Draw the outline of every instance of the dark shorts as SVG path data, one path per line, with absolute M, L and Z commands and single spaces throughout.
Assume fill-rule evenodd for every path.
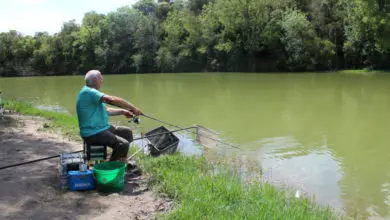
M 106 145 L 112 148 L 113 150 L 110 160 L 111 161 L 115 161 L 122 157 L 127 157 L 128 152 L 130 144 L 133 140 L 133 136 L 132 132 L 129 128 L 120 126 L 113 126 L 111 125 L 109 129 L 106 130 L 92 136 L 88 137 L 83 137 L 84 140 L 87 144 Z

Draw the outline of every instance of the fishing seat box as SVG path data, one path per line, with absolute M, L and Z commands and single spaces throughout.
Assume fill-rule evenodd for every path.
M 165 127 L 164 126 L 160 126 L 146 133 L 145 134 L 145 135 L 150 143 L 148 145 L 150 153 L 153 156 L 158 156 L 162 154 L 170 154 L 176 152 L 179 142 L 179 138 L 176 136 Z
M 84 141 L 83 146 L 83 154 L 84 160 L 89 161 L 97 161 L 106 160 L 107 156 L 107 145 L 88 144 Z
M 72 191 L 91 190 L 95 189 L 95 183 L 94 179 L 93 172 L 92 170 L 88 170 L 84 171 L 69 171 L 68 174 L 68 178 L 69 190 Z

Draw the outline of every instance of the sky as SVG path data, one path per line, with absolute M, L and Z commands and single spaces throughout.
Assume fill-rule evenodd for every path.
M 0 0 L 0 32 L 7 32 L 10 30 L 15 30 L 27 35 L 33 35 L 37 32 L 42 31 L 47 31 L 50 35 L 59 32 L 63 23 L 70 20 L 75 19 L 77 23 L 81 24 L 81 21 L 85 13 L 93 10 L 97 12 L 106 14 L 109 12 L 114 11 L 121 6 L 130 5 L 130 6 L 137 2 L 137 0 Z

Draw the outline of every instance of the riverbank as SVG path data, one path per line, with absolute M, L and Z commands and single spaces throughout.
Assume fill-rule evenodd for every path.
M 52 159 L 36 163 L 0 170 L 0 178 L 2 186 L 0 190 L 0 219 L 113 219 L 117 220 L 130 219 L 150 219 L 157 214 L 169 210 L 172 203 L 170 199 L 162 198 L 148 188 L 146 178 L 141 178 L 132 180 L 128 179 L 124 191 L 118 194 L 105 195 L 93 191 L 89 192 L 76 192 L 64 191 L 60 189 L 58 174 L 58 159 Z M 56 128 L 52 127 L 53 121 L 42 117 L 22 115 L 17 113 L 5 114 L 4 119 L 0 119 L 0 167 L 55 155 L 60 153 L 81 150 L 83 144 L 60 134 Z
M 327 73 L 346 74 L 365 75 L 386 74 L 390 74 L 390 70 L 385 70 L 363 69 L 346 69 L 344 70 L 320 71 L 322 70 L 314 71 L 284 71 L 278 72 L 274 71 L 254 72 L 236 72 L 232 71 L 224 72 L 214 71 L 192 72 L 193 71 L 179 73 L 175 72 L 165 72 L 163 73 L 159 72 L 137 73 L 126 72 L 124 73 L 116 73 L 112 74 L 108 73 L 102 73 L 107 76 L 118 75 L 153 75 L 170 74 L 183 75 L 188 74 L 188 75 L 196 73 L 197 74 L 213 74 L 217 73 L 234 74 L 238 74 L 236 73 L 243 74 L 241 73 L 248 74 L 272 74 L 276 75 L 285 74 L 305 74 L 322 73 L 326 74 Z M 66 74 L 48 74 L 44 75 L 36 73 L 35 75 L 34 73 L 27 75 L 0 76 L 0 78 L 25 78 L 30 77 L 28 78 L 43 77 L 55 77 L 84 76 L 85 73 L 81 72 L 77 74 L 70 74 L 72 75 Z
M 337 217 L 332 211 L 318 206 L 308 199 L 302 198 L 295 198 L 290 192 L 278 189 L 266 183 L 260 183 L 256 181 L 248 182 L 242 182 L 237 174 L 226 166 L 220 165 L 217 170 L 215 165 L 211 165 L 204 157 L 187 157 L 179 155 L 151 158 L 142 155 L 136 158 L 139 165 L 143 170 L 146 186 L 159 194 L 158 201 L 166 196 L 174 201 L 172 211 L 162 216 L 163 218 L 184 219 L 190 218 L 227 219 L 301 219 L 336 219 Z M 76 141 L 75 146 L 82 146 L 77 141 L 77 120 L 74 116 L 70 115 L 38 110 L 29 105 L 17 102 L 5 101 L 4 108 L 14 110 L 24 115 L 40 116 L 46 119 L 40 128 L 40 132 L 47 132 L 60 130 L 69 142 Z M 42 176 L 42 183 L 46 177 L 55 181 L 55 170 Z M 25 179 L 34 177 L 33 169 L 25 174 Z M 17 145 L 17 140 L 11 141 L 9 146 Z M 69 206 L 66 211 L 74 209 L 78 210 L 78 207 Z M 104 206 L 99 211 L 106 213 Z M 9 157 L 13 153 L 9 153 L 2 158 Z M 105 199 L 96 195 L 95 199 Z M 138 208 L 144 211 L 144 206 Z M 166 203 L 163 204 L 167 211 Z M 40 188 L 34 191 L 39 192 Z
M 363 75 L 370 75 L 390 73 L 390 71 L 388 70 L 380 70 L 364 69 L 357 69 L 355 70 L 346 70 L 338 71 L 339 73 L 344 74 Z

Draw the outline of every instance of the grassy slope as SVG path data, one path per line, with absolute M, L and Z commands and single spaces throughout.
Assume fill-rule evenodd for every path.
M 177 207 L 171 212 L 167 214 L 164 218 L 171 219 L 337 219 L 330 209 L 324 209 L 319 207 L 308 199 L 297 199 L 286 191 L 277 189 L 273 185 L 256 182 L 248 183 L 243 183 L 238 176 L 227 167 L 220 168 L 223 172 L 213 172 L 213 167 L 211 167 L 203 157 L 198 158 L 176 155 L 174 156 L 167 156 L 150 159 L 141 159 L 141 167 L 145 170 L 152 173 L 153 177 L 150 183 L 158 192 L 165 193 L 171 198 L 175 198 L 178 202 Z
M 243 183 L 238 176 L 227 167 L 219 167 L 220 172 L 214 172 L 216 169 L 209 164 L 204 157 L 188 157 L 177 154 L 176 155 L 164 156 L 153 158 L 142 156 L 137 157 L 140 165 L 146 173 L 150 173 L 152 177 L 149 183 L 156 191 L 167 195 L 176 201 L 175 209 L 171 212 L 159 217 L 169 219 L 336 219 L 335 214 L 329 209 L 325 209 L 321 208 L 308 199 L 298 199 L 293 196 L 289 196 L 288 192 L 283 190 L 279 190 L 269 184 L 256 182 L 250 183 Z M 39 110 L 29 105 L 14 101 L 5 101 L 4 106 L 6 109 L 15 110 L 22 114 L 41 116 L 50 119 L 53 127 L 61 129 L 64 134 L 73 138 L 77 138 L 78 134 L 77 118 L 74 116 L 52 112 Z

